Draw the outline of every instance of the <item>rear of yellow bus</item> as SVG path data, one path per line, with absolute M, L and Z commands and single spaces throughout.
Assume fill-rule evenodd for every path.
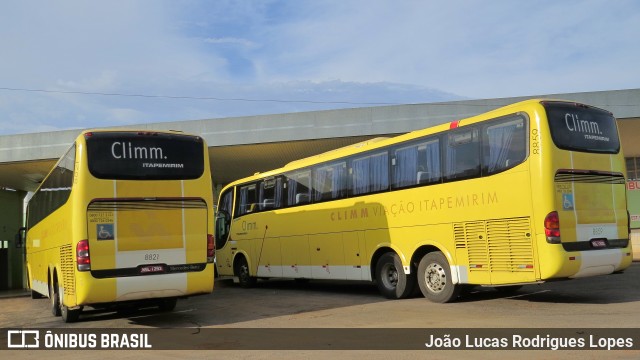
M 86 150 L 77 152 L 85 158 L 78 159 L 78 190 L 83 194 L 74 198 L 78 218 L 84 218 L 84 229 L 76 229 L 80 240 L 76 246 L 76 306 L 155 299 L 167 310 L 174 308 L 177 298 L 193 295 L 210 293 L 213 288 L 213 264 L 214 252 L 212 214 L 212 190 L 207 147 L 203 139 L 197 136 L 159 132 L 102 131 L 84 133 L 79 143 Z
M 616 122 L 612 114 L 604 110 L 578 103 L 555 101 L 541 101 L 545 116 L 538 117 L 540 131 L 532 130 L 531 139 L 531 159 L 537 159 L 541 171 L 532 173 L 533 178 L 538 177 L 539 188 L 532 193 L 534 204 L 538 204 L 536 217 L 545 221 L 539 221 L 538 252 L 541 279 L 566 278 L 575 278 L 607 274 L 622 271 L 632 263 L 631 244 L 629 238 L 629 220 L 626 203 L 625 170 L 624 158 L 620 144 Z

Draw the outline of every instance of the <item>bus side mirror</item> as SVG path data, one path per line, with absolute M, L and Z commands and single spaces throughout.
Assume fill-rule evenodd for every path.
M 24 227 L 20 227 L 14 238 L 15 240 L 15 246 L 16 248 L 20 248 L 24 247 L 25 242 L 26 228 Z

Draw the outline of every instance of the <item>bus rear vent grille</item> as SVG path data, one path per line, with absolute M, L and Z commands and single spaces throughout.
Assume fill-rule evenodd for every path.
M 530 272 L 534 271 L 533 264 L 533 250 L 530 221 L 528 217 L 522 217 L 462 223 L 454 223 L 454 234 L 456 249 L 461 250 L 466 249 L 469 263 L 469 271 L 475 271 Z
M 72 244 L 62 246 L 60 249 L 61 269 L 64 290 L 66 295 L 75 295 L 75 276 L 74 261 L 73 256 L 74 256 Z

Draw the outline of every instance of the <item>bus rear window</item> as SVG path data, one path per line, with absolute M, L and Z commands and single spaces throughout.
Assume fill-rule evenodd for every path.
M 87 158 L 91 174 L 96 177 L 102 179 L 131 180 L 165 180 L 196 179 L 203 175 L 204 167 L 203 141 L 200 137 L 176 134 L 124 132 L 97 132 L 85 134 L 87 146 Z
M 614 154 L 619 152 L 620 148 L 620 144 L 615 119 L 610 113 L 600 109 L 579 104 L 559 102 L 543 102 L 549 122 L 552 138 L 557 147 L 567 150 L 596 153 L 609 153 Z

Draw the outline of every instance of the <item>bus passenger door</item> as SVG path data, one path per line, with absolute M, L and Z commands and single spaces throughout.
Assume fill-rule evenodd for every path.
M 215 236 L 216 258 L 215 262 L 217 274 L 225 276 L 228 275 L 233 275 L 233 271 L 232 260 L 237 250 L 237 241 L 230 238 L 231 214 L 226 210 L 220 209 L 216 215 L 215 222 Z

